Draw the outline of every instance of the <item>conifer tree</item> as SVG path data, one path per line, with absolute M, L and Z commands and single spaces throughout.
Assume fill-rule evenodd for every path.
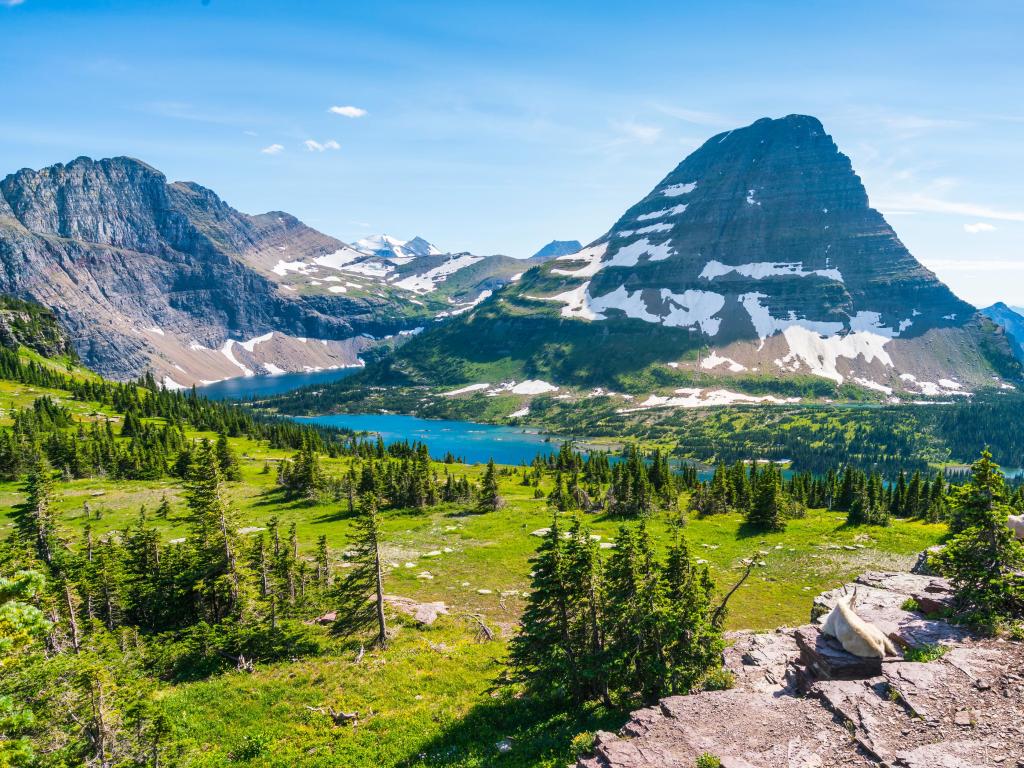
M 189 512 L 190 533 L 188 543 L 193 551 L 202 612 L 218 621 L 231 616 L 241 616 L 244 606 L 241 568 L 238 560 L 238 537 L 234 511 L 224 497 L 218 457 L 209 440 L 203 440 L 193 455 L 193 461 L 185 481 L 185 496 Z
M 53 564 L 56 534 L 55 521 L 51 507 L 53 490 L 53 471 L 47 459 L 41 454 L 37 454 L 33 459 L 25 484 L 26 501 L 19 507 L 17 515 L 18 524 L 25 539 L 31 543 L 38 557 L 49 566 Z
M 609 680 L 612 687 L 638 692 L 647 700 L 655 698 L 663 692 L 668 673 L 664 633 L 666 612 L 668 608 L 664 582 L 656 563 L 646 521 L 642 518 L 637 528 L 622 526 L 606 571 L 606 593 L 608 624 L 606 642 Z
M 510 660 L 518 679 L 522 680 L 536 693 L 543 695 L 560 695 L 570 698 L 576 697 L 581 689 L 581 673 L 577 650 L 571 641 L 565 580 L 565 544 L 562 538 L 557 513 L 554 513 L 550 528 L 544 536 L 535 556 L 530 561 L 532 567 L 531 592 L 521 618 L 520 632 L 510 641 Z
M 383 566 L 381 559 L 380 523 L 377 497 L 367 492 L 359 497 L 354 537 L 348 548 L 353 554 L 349 561 L 352 565 L 339 585 L 336 596 L 338 604 L 338 629 L 347 634 L 355 633 L 375 624 L 376 628 L 375 644 L 382 649 L 387 646 L 388 636 L 384 605 Z
M 689 693 L 705 674 L 719 662 L 724 645 L 721 627 L 714 624 L 711 604 L 714 588 L 707 565 L 696 563 L 691 554 L 685 537 L 681 529 L 677 529 L 674 540 L 669 550 L 665 571 L 668 606 L 666 613 L 666 652 L 668 667 L 665 692 L 676 694 Z
M 608 706 L 611 702 L 605 655 L 602 566 L 598 544 L 584 525 L 581 517 L 577 514 L 564 547 L 564 571 L 561 580 L 564 587 L 569 639 L 578 669 L 578 690 L 573 693 L 578 700 L 600 699 Z
M 786 500 L 782 490 L 781 481 L 781 475 L 777 467 L 770 465 L 759 474 L 755 491 L 753 504 L 747 518 L 747 523 L 758 530 L 767 531 L 780 531 L 785 529 Z
M 940 570 L 949 577 L 955 592 L 958 608 L 970 621 L 985 629 L 992 630 L 1004 619 L 1024 617 L 1024 545 L 1017 541 L 1007 525 L 1007 517 L 1012 510 L 1006 502 L 1005 483 L 999 468 L 992 460 L 991 453 L 986 449 L 979 460 L 972 465 L 972 477 L 969 483 L 956 491 L 951 500 L 953 520 L 956 524 L 956 534 L 937 557 Z
M 327 539 L 326 535 L 321 535 L 318 539 L 317 546 L 315 579 L 318 585 L 325 586 L 330 582 L 331 574 Z
M 219 466 L 223 479 L 227 481 L 239 481 L 241 478 L 241 472 L 237 458 L 226 436 L 223 432 L 218 435 L 216 445 L 216 453 Z
M 479 511 L 484 512 L 491 512 L 496 511 L 503 506 L 504 501 L 500 494 L 496 468 L 492 457 L 488 462 L 482 482 L 478 506 Z
M 158 519 L 165 520 L 169 517 L 171 510 L 171 505 L 165 493 L 161 499 L 161 501 L 157 508 L 155 513 Z

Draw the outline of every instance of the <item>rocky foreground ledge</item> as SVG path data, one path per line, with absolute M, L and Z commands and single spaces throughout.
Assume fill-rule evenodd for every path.
M 912 574 L 870 572 L 842 588 L 820 595 L 814 602 L 810 625 L 767 633 L 735 632 L 725 655 L 726 665 L 736 676 L 734 689 L 666 698 L 655 706 L 636 711 L 618 735 L 599 731 L 592 756 L 579 760 L 578 768 L 693 768 L 698 757 L 707 752 L 719 758 L 723 768 L 826 768 L 845 766 L 888 766 L 904 768 L 1024 768 L 1024 644 L 992 639 L 978 639 L 945 621 L 923 617 L 939 613 L 952 601 L 948 583 L 940 578 Z M 864 659 L 847 654 L 835 640 L 820 633 L 820 623 L 842 595 L 856 588 L 856 612 L 885 631 L 900 649 L 945 645 L 948 649 L 938 660 L 913 663 L 902 658 Z M 921 612 L 904 610 L 913 598 Z

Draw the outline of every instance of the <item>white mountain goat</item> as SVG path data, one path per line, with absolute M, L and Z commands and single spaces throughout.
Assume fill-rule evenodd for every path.
M 840 598 L 826 619 L 822 628 L 823 633 L 835 637 L 846 651 L 858 657 L 875 658 L 896 655 L 897 651 L 887 636 L 877 627 L 858 616 L 853 610 L 851 606 L 857 592 L 855 592 L 848 596 Z
M 1024 541 L 1024 514 L 1020 515 L 1009 515 L 1007 522 L 1008 527 L 1012 530 L 1016 539 L 1020 541 Z

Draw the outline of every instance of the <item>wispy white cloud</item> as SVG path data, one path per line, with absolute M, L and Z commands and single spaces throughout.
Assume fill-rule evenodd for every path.
M 284 149 L 283 145 L 275 143 L 260 149 L 261 153 L 272 155 L 280 154 Z
M 334 140 L 329 140 L 322 143 L 311 139 L 304 140 L 304 145 L 308 151 L 323 152 L 327 150 L 340 150 L 340 144 Z
M 722 127 L 734 127 L 737 121 L 716 113 L 682 108 L 661 104 L 653 104 L 655 110 L 669 116 L 695 125 L 717 128 Z
M 964 231 L 970 234 L 978 234 L 984 232 L 988 232 L 995 231 L 996 227 L 993 225 L 986 222 L 978 222 L 970 224 L 963 224 Z
M 251 130 L 245 130 L 244 133 L 245 135 L 254 137 L 258 136 L 258 132 Z
M 929 131 L 943 129 L 957 129 L 970 127 L 971 123 L 962 120 L 924 117 L 919 115 L 905 114 L 888 114 L 879 117 L 879 121 L 884 127 L 903 134 L 910 133 L 916 134 Z
M 902 141 L 941 131 L 953 131 L 973 127 L 974 121 L 909 113 L 882 107 L 873 107 L 855 106 L 837 116 L 839 122 L 851 122 L 870 132 L 880 129 L 887 137 Z
M 23 4 L 24 0 L 0 0 L 0 5 L 7 7 L 12 7 L 17 6 Z
M 1007 273 L 1024 271 L 1024 260 L 1016 261 L 989 259 L 921 259 L 925 266 L 937 272 L 968 272 L 972 273 L 981 272 Z
M 343 106 L 334 106 L 330 107 L 329 112 L 338 115 L 349 118 L 360 118 L 367 115 L 367 110 L 351 105 L 347 105 Z
M 1019 222 L 1024 222 L 1024 211 L 1002 210 L 979 204 L 946 200 L 919 194 L 914 194 L 908 196 L 891 198 L 880 202 L 878 206 L 881 210 L 928 213 L 943 213 L 977 218 Z
M 662 132 L 662 128 L 657 126 L 643 124 L 632 121 L 617 121 L 612 123 L 612 127 L 621 134 L 625 139 L 646 144 L 651 144 L 658 140 Z

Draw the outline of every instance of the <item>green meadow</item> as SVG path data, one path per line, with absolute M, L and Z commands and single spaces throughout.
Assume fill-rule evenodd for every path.
M 285 662 L 257 665 L 254 673 L 228 672 L 190 683 L 162 683 L 158 694 L 171 716 L 174 731 L 173 764 L 198 767 L 243 764 L 266 766 L 415 766 L 566 765 L 586 744 L 593 729 L 618 727 L 625 713 L 594 709 L 572 716 L 514 696 L 500 684 L 508 639 L 514 631 L 530 585 L 530 557 L 541 540 L 533 533 L 549 525 L 552 512 L 532 488 L 521 485 L 518 467 L 504 467 L 500 481 L 505 504 L 498 512 L 479 514 L 462 505 L 441 505 L 424 511 L 402 510 L 384 512 L 385 592 L 422 601 L 445 601 L 449 612 L 430 627 L 419 627 L 409 618 L 394 616 L 395 639 L 387 650 L 367 650 L 359 661 L 359 642 L 336 640 L 326 628 L 319 629 L 325 653 Z M 898 519 L 886 528 L 845 526 L 845 515 L 814 509 L 780 533 L 745 535 L 738 514 L 686 520 L 686 532 L 695 555 L 708 563 L 722 593 L 740 576 L 746 557 L 763 561 L 730 603 L 728 628 L 767 629 L 806 622 L 813 596 L 869 569 L 907 568 L 918 552 L 942 539 L 945 526 Z M 302 554 L 311 555 L 318 536 L 326 534 L 335 571 L 340 574 L 351 524 L 346 503 L 287 502 L 276 484 L 276 464 L 291 454 L 242 437 L 230 440 L 242 466 L 242 479 L 227 488 L 243 529 L 262 529 L 276 516 L 284 528 L 295 522 Z M 56 505 L 63 540 L 76 547 L 88 518 L 95 535 L 116 531 L 136 522 L 143 506 L 167 543 L 185 536 L 185 511 L 180 482 L 89 479 L 56 483 Z M 586 515 L 591 532 L 609 549 L 623 521 L 601 514 Z M 20 483 L 0 483 L 0 525 L 10 531 L 12 507 L 24 498 Z M 24 405 L 46 391 L 4 383 L 0 403 Z M 662 511 L 649 523 L 658 545 L 664 545 L 679 511 Z M 436 463 L 433 470 L 480 479 L 484 467 Z M 325 708 L 359 713 L 357 725 L 334 726 Z M 104 418 L 98 408 L 67 400 L 77 419 Z M 322 459 L 329 476 L 345 473 L 352 458 Z M 492 642 L 481 641 L 473 614 L 479 614 L 496 635 Z M 166 520 L 152 515 L 164 496 L 173 508 Z M 550 491 L 549 476 L 540 487 Z

